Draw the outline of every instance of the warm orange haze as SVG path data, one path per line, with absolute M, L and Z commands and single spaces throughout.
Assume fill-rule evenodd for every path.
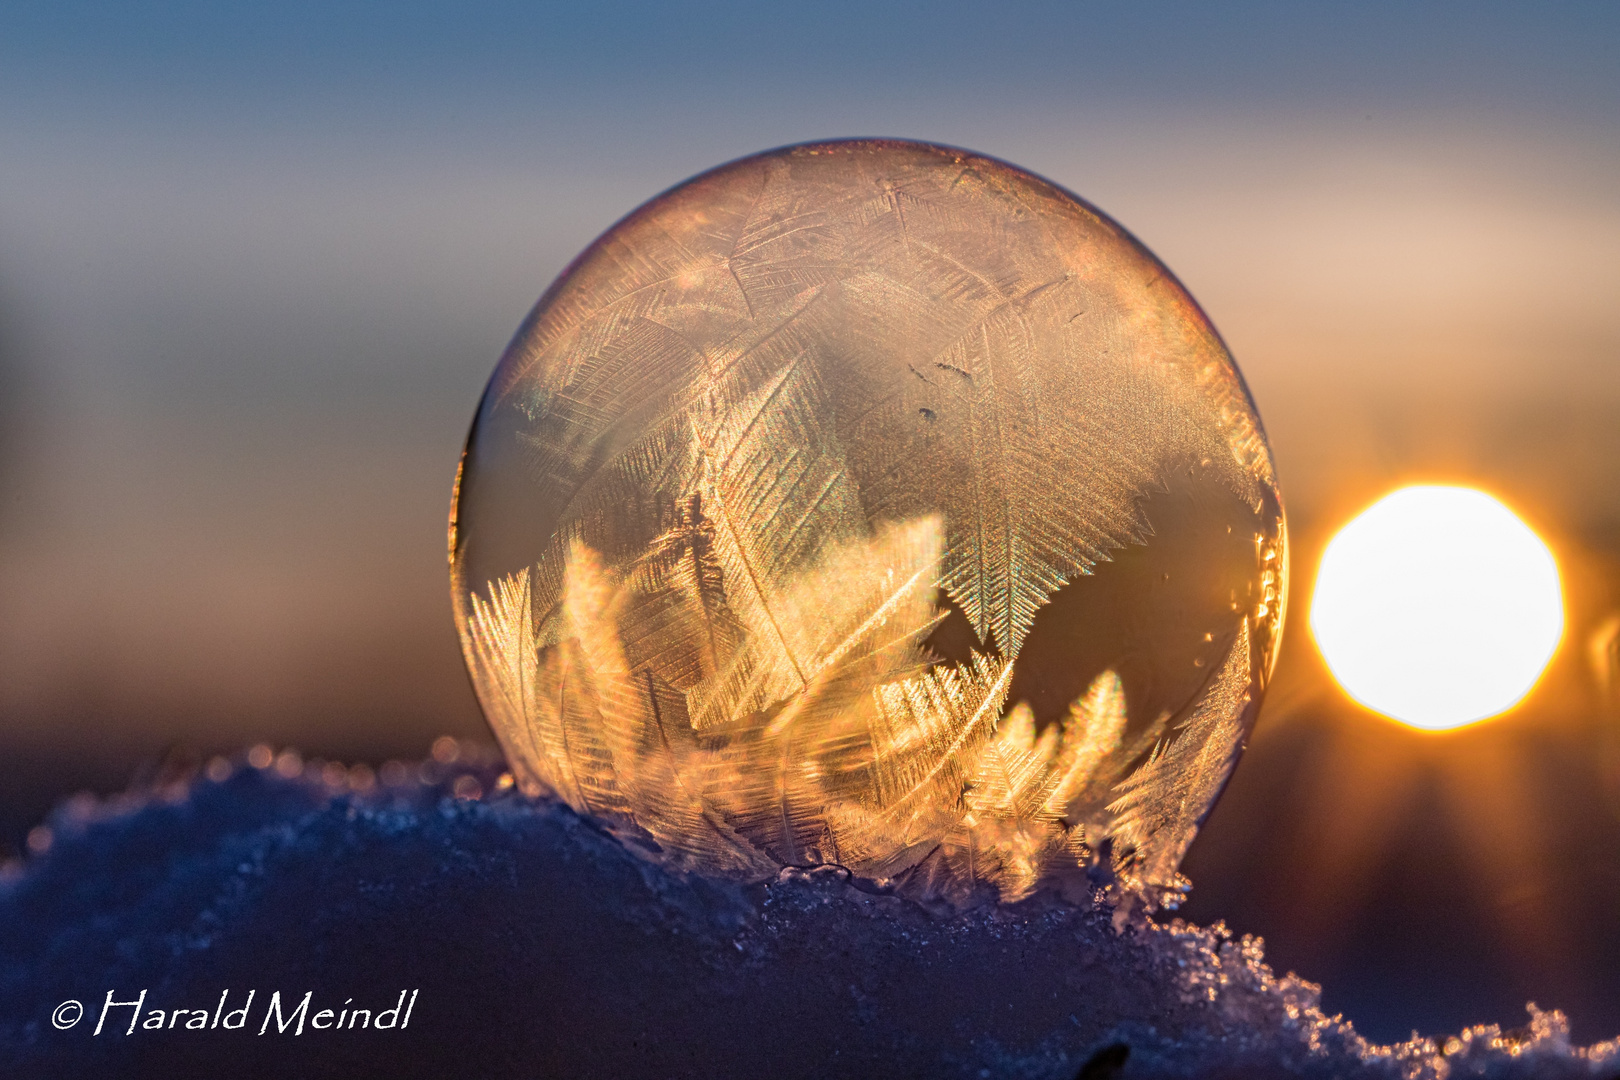
M 1559 570 L 1544 542 L 1497 500 L 1468 487 L 1410 486 L 1384 497 L 1341 529 L 1325 549 L 1311 602 L 1310 625 L 1318 646 L 1337 680 L 1358 702 L 1413 727 L 1428 730 L 1452 729 L 1502 713 L 1520 701 L 1540 677 L 1563 635 L 1564 615 Z

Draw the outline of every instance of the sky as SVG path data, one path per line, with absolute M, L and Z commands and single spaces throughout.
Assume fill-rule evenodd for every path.
M 1147 242 L 1209 311 L 1243 368 L 1270 433 L 1296 538 L 1296 609 L 1283 665 L 1309 666 L 1301 598 L 1325 531 L 1402 479 L 1478 481 L 1510 499 L 1592 583 L 1582 620 L 1607 616 L 1620 518 L 1620 14 L 1615 4 L 396 4 L 0 3 L 0 611 L 0 800 L 9 837 L 74 786 L 118 787 L 136 764 L 178 743 L 208 754 L 260 739 L 350 759 L 419 754 L 436 733 L 481 731 L 450 624 L 443 538 L 455 460 L 486 378 L 530 305 L 586 243 L 646 198 L 720 161 L 794 141 L 852 135 L 898 135 L 964 146 L 1031 168 L 1092 201 Z

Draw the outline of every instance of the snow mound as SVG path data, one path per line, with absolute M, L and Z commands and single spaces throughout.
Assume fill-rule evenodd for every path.
M 1110 910 L 1043 897 L 941 916 L 900 897 L 865 892 L 838 870 L 793 871 L 751 886 L 705 879 L 638 852 L 562 806 L 515 797 L 491 760 L 428 761 L 383 778 L 285 763 L 227 764 L 111 800 L 73 799 L 54 812 L 33 858 L 0 874 L 0 1071 L 8 1075 L 229 1076 L 732 1077 L 1126 1078 L 1131 1077 L 1590 1077 L 1620 1072 L 1620 1042 L 1573 1047 L 1563 1015 L 1534 1009 L 1524 1030 L 1477 1027 L 1453 1037 L 1374 1046 L 1318 1007 L 1318 987 L 1267 968 L 1259 941 L 1214 928 L 1140 920 L 1118 934 Z M 404 990 L 412 1003 L 408 1024 L 371 1028 Z M 314 1024 L 323 1008 L 367 1013 L 361 1027 Z M 253 1002 L 235 1030 L 211 1021 L 241 1005 L 252 990 Z M 132 1001 L 145 990 L 142 1006 L 113 1006 L 94 1035 L 106 999 Z M 265 1017 L 275 994 L 288 1027 Z M 307 1026 L 289 1018 L 308 992 Z

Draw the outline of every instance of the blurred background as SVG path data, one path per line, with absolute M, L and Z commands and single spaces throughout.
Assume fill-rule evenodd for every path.
M 456 457 L 486 377 L 528 308 L 577 251 L 637 203 L 711 164 L 782 143 L 867 133 L 965 145 L 1035 170 L 1091 200 L 1144 239 L 1203 303 L 1239 358 L 1269 429 L 1293 526 L 1293 606 L 1278 673 L 1247 757 L 1189 857 L 1190 918 L 1264 936 L 1273 965 L 1325 984 L 1325 1002 L 1377 1040 L 1524 1019 L 1524 1001 L 1565 1009 L 1585 1042 L 1620 1034 L 1620 727 L 1613 638 L 1620 587 L 1620 13 L 1614 4 L 741 4 L 134 3 L 0 0 L 0 842 L 14 856 L 49 805 L 76 790 L 113 791 L 166 755 L 228 753 L 259 740 L 350 761 L 422 755 L 435 735 L 484 736 L 451 627 L 443 536 Z M 1537 691 L 1509 717 L 1447 736 L 1414 733 L 1356 707 L 1332 684 L 1304 625 L 1316 561 L 1332 530 L 1388 489 L 1413 480 L 1474 483 L 1508 501 L 1558 554 L 1569 608 L 1566 640 Z

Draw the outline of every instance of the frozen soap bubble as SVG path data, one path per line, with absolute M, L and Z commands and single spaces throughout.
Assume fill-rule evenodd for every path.
M 1059 188 L 1007 164 L 960 151 L 894 140 L 794 146 L 718 167 L 650 201 L 599 238 L 543 297 L 498 366 L 476 416 L 457 485 L 451 532 L 453 595 L 464 651 L 480 701 L 525 792 L 548 792 L 644 846 L 708 871 L 753 876 L 824 863 L 925 899 L 1020 898 L 1046 882 L 1111 880 L 1152 903 L 1175 895 L 1178 863 L 1238 758 L 1278 643 L 1286 581 L 1285 530 L 1268 448 L 1242 377 L 1204 315 L 1167 269 L 1115 223 Z

